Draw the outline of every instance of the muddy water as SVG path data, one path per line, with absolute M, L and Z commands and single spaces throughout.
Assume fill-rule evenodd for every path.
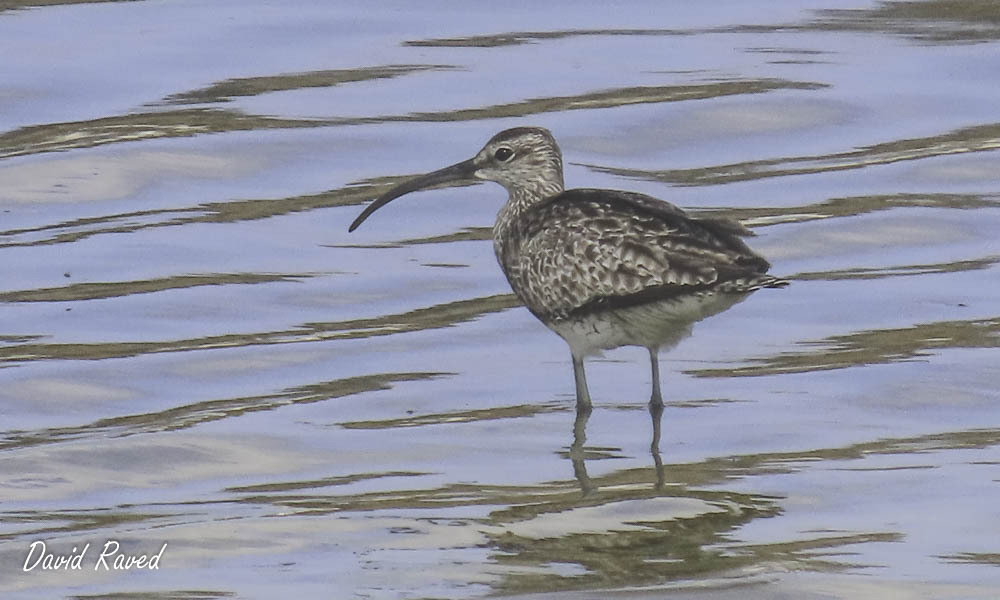
M 0 593 L 5 598 L 471 598 L 497 594 L 541 598 L 995 598 L 1000 596 L 1000 284 L 1000 123 L 995 78 L 1000 69 L 1000 5 L 988 1 L 639 4 L 612 12 L 602 3 L 459 7 L 449 3 L 195 2 L 0 3 Z M 701 213 L 740 219 L 759 234 L 752 242 L 793 285 L 763 291 L 706 322 L 661 361 L 666 407 L 660 420 L 646 410 L 650 383 L 644 350 L 618 349 L 588 367 L 595 410 L 587 421 L 575 415 L 569 352 L 514 299 L 492 256 L 489 226 L 505 195 L 498 186 L 456 187 L 399 200 L 349 236 L 346 227 L 366 202 L 404 177 L 465 159 L 500 128 L 527 124 L 550 127 L 563 147 L 570 187 L 609 187 L 647 192 Z M 111 540 L 122 555 L 158 557 L 157 568 L 104 569 L 98 558 Z M 53 555 L 83 555 L 79 569 L 30 569 L 37 540 Z

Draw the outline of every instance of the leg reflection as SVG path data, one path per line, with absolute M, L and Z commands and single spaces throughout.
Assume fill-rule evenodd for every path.
M 592 410 L 590 406 L 578 406 L 573 427 L 573 442 L 568 453 L 573 466 L 574 474 L 585 497 L 598 487 L 592 482 L 587 472 L 585 459 L 586 429 Z M 661 423 L 664 408 L 662 404 L 649 403 L 648 408 L 652 426 L 652 439 L 650 445 L 650 451 L 655 467 L 656 479 L 655 490 L 663 490 L 665 483 L 665 477 L 664 468 L 660 454 L 659 447 L 661 436 Z
M 661 421 L 664 408 L 662 402 L 653 404 L 652 401 L 649 406 L 652 428 L 652 440 L 650 446 L 650 451 L 655 465 L 656 473 L 656 482 L 655 489 L 659 490 L 663 489 L 665 480 L 664 471 L 659 449 L 661 430 Z
M 571 446 L 569 455 L 573 464 L 574 474 L 584 495 L 589 494 L 594 488 L 586 470 L 585 458 L 586 428 L 592 409 L 589 404 L 585 405 L 578 404 L 573 429 L 573 442 Z

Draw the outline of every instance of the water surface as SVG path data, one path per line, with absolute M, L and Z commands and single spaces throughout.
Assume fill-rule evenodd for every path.
M 0 594 L 5 598 L 408 598 L 807 598 L 996 598 L 1000 593 L 1000 309 L 997 262 L 1000 258 L 1000 125 L 995 80 L 1000 67 L 1000 7 L 993 1 L 718 3 L 703 6 L 639 4 L 611 12 L 601 3 L 486 6 L 443 3 L 5 2 L 0 8 L 0 260 Z M 563 147 L 568 186 L 630 189 L 654 195 L 701 214 L 739 219 L 758 233 L 751 241 L 793 285 L 761 292 L 706 322 L 661 361 L 665 404 L 655 453 L 645 350 L 612 351 L 587 368 L 596 409 L 587 421 L 575 415 L 569 351 L 516 301 L 494 261 L 489 228 L 505 194 L 495 185 L 455 187 L 400 199 L 351 235 L 345 230 L 364 204 L 401 179 L 467 158 L 493 133 L 518 124 L 550 127 Z M 135 555 L 165 549 L 157 571 L 94 571 L 95 557 L 108 539 Z M 91 543 L 81 571 L 23 571 L 30 544 L 38 539 L 62 555 Z

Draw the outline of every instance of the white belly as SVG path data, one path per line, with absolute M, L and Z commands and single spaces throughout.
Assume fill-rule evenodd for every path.
M 748 294 L 707 293 L 690 295 L 618 309 L 595 312 L 583 316 L 544 322 L 569 344 L 574 354 L 582 356 L 598 353 L 603 350 L 629 345 L 653 348 L 672 347 L 691 334 L 692 326 L 695 322 L 725 310 L 744 299 Z

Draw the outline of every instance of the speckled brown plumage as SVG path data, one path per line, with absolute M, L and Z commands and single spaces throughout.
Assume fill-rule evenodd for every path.
M 562 155 L 551 133 L 542 128 L 520 127 L 499 132 L 473 158 L 399 185 L 368 206 L 350 227 L 352 231 L 375 210 L 403 194 L 450 181 L 481 179 L 498 182 L 509 191 L 509 200 L 499 212 L 493 233 L 496 257 L 514 291 L 534 315 L 566 340 L 572 352 L 579 407 L 591 406 L 582 361 L 587 354 L 624 345 L 639 345 L 649 348 L 653 375 L 652 404 L 661 404 L 657 354 L 661 347 L 676 344 L 696 321 L 724 310 L 761 287 L 780 287 L 788 282 L 766 274 L 770 264 L 739 239 L 753 234 L 734 220 L 694 218 L 672 204 L 641 194 L 616 190 L 582 189 L 563 191 Z
M 691 218 L 671 205 L 643 195 L 617 191 L 581 189 L 564 192 L 529 208 L 506 226 L 497 257 L 513 288 L 533 313 L 544 321 L 563 319 L 595 310 L 606 310 L 698 292 L 748 292 L 779 281 L 765 274 L 770 264 L 747 247 L 737 236 L 750 233 L 734 222 Z

